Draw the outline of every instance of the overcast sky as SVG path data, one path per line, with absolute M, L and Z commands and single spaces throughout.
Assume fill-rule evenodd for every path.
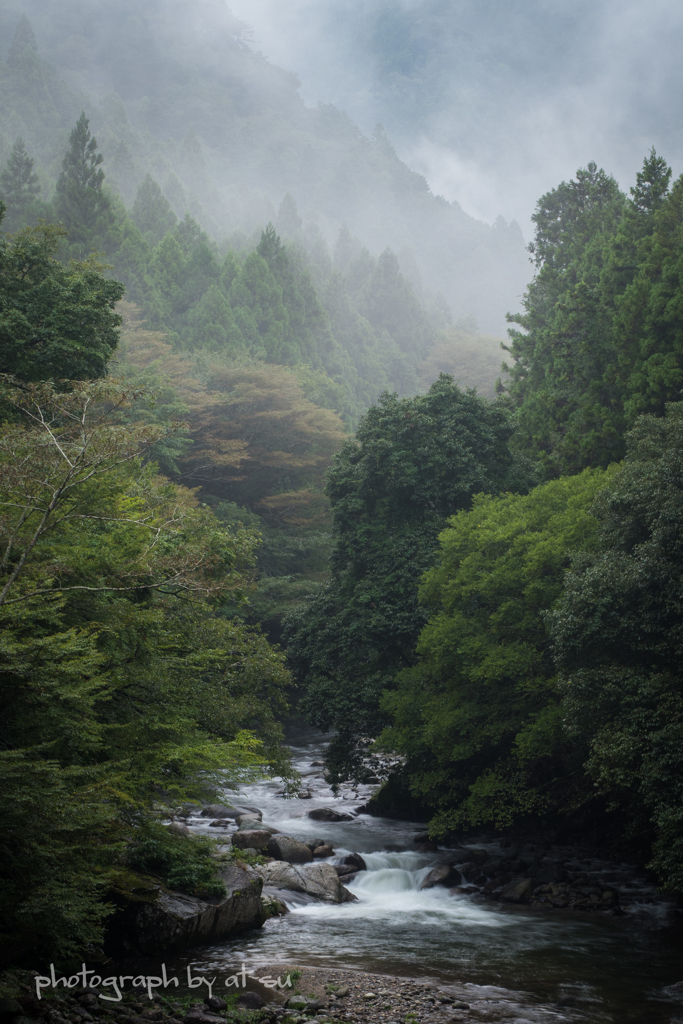
M 251 43 L 273 62 L 297 73 L 306 103 L 331 102 L 343 107 L 367 133 L 381 120 L 403 160 L 426 176 L 434 192 L 459 202 L 467 212 L 490 222 L 499 214 L 518 220 L 528 238 L 531 228 L 529 217 L 539 196 L 594 158 L 627 189 L 652 144 L 671 162 L 677 175 L 683 166 L 683 4 L 670 0 L 485 0 L 227 0 L 232 12 L 252 27 Z

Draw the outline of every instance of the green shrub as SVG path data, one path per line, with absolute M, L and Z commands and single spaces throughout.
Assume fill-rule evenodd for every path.
M 215 845 L 211 838 L 177 835 L 158 822 L 146 822 L 140 827 L 134 844 L 128 853 L 127 861 L 131 867 L 160 877 L 169 887 L 189 894 L 201 896 L 222 896 L 226 894 L 226 888 L 222 881 L 216 877 Z

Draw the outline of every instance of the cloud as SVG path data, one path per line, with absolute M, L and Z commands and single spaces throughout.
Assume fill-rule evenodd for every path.
M 631 184 L 646 152 L 653 145 L 679 170 L 683 162 L 683 5 L 667 0 L 576 0 L 572 3 L 549 0 L 388 0 L 251 0 L 231 0 L 232 12 L 253 26 L 255 43 L 271 61 L 298 73 L 306 103 L 333 102 L 347 110 L 367 133 L 377 121 L 383 122 L 403 159 L 426 176 L 434 192 L 459 202 L 466 211 L 491 222 L 498 214 L 519 220 L 526 234 L 536 199 L 592 159 L 615 175 L 625 189 Z

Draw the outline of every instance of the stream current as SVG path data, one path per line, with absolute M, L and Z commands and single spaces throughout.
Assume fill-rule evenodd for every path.
M 306 816 L 313 807 L 332 807 L 349 812 L 365 802 L 375 787 L 344 787 L 335 797 L 322 777 L 323 736 L 299 728 L 290 738 L 294 762 L 311 797 L 283 800 L 280 783 L 269 780 L 225 796 L 232 804 L 259 807 L 265 822 L 302 841 L 323 838 L 334 845 L 336 862 L 352 851 L 361 853 L 368 867 L 348 885 L 358 902 L 330 906 L 298 893 L 278 891 L 291 912 L 269 920 L 263 928 L 173 959 L 178 966 L 191 963 L 196 970 L 224 974 L 243 961 L 249 968 L 277 964 L 353 970 L 467 985 L 470 999 L 502 997 L 508 1008 L 504 1017 L 480 1015 L 475 1019 L 515 1021 L 661 1024 L 683 1016 L 683 990 L 669 987 L 683 980 L 683 945 L 679 916 L 665 903 L 651 899 L 628 908 L 624 917 L 539 910 L 483 901 L 479 896 L 436 888 L 419 891 L 420 884 L 434 864 L 447 860 L 448 852 L 416 853 L 412 837 L 425 826 L 361 814 L 349 822 L 317 822 Z M 220 837 L 204 817 L 187 822 L 194 832 Z

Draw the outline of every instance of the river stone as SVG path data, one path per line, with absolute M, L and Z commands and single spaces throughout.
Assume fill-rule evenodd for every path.
M 266 848 L 269 855 L 279 861 L 286 861 L 290 863 L 305 863 L 309 862 L 313 859 L 313 855 L 308 846 L 296 839 L 283 835 L 279 834 L 272 836 L 268 833 L 268 839 L 266 843 Z
M 516 878 L 506 885 L 501 891 L 500 896 L 500 900 L 506 902 L 526 902 L 531 895 L 536 885 L 535 880 L 531 878 L 522 879 Z
M 236 807 L 221 805 L 210 805 L 201 810 L 201 817 L 236 819 L 240 816 L 247 814 L 260 820 L 262 817 L 262 813 L 260 809 L 244 805 Z
M 535 877 L 536 885 L 548 884 L 552 883 L 561 882 L 567 880 L 566 873 L 561 865 L 556 863 L 551 863 L 542 866 L 540 870 Z
M 504 862 L 499 859 L 490 861 L 482 865 L 481 870 L 487 877 L 492 878 L 504 871 Z
M 219 997 L 214 995 L 204 997 L 204 1002 L 210 1010 L 223 1011 L 227 1009 L 227 1002 Z
M 210 805 L 203 808 L 200 815 L 201 817 L 222 818 L 233 818 L 244 811 L 223 805 Z
M 305 1010 L 308 1004 L 306 997 L 300 995 L 296 995 L 289 998 L 286 1005 L 288 1009 L 296 1009 Z
M 314 849 L 313 854 L 314 858 L 323 858 L 328 857 L 334 855 L 335 852 L 332 846 L 328 844 L 324 844 L 321 846 L 319 846 Z
M 140 877 L 139 881 L 112 889 L 112 899 L 118 910 L 108 919 L 106 945 L 113 955 L 140 956 L 158 956 L 209 943 L 216 943 L 239 932 L 262 926 L 267 916 L 261 902 L 262 880 L 256 875 L 251 875 L 237 865 L 228 865 L 220 871 L 220 877 L 226 886 L 226 896 L 208 902 L 196 897 L 178 893 Z
M 188 836 L 192 834 L 188 826 L 181 822 L 177 821 L 171 821 L 167 827 L 169 832 L 179 835 Z
M 219 1024 L 224 1024 L 225 1018 L 213 1013 L 204 1006 L 194 1006 L 190 1008 L 184 1018 L 184 1021 L 188 1024 Z M 139 1020 L 144 1020 L 145 1018 L 140 1017 Z
M 349 865 L 343 864 L 335 864 L 333 866 L 338 875 L 348 881 L 353 874 L 354 878 L 357 873 L 357 869 Z
M 251 831 L 249 830 L 266 831 L 271 835 L 279 834 L 279 830 L 272 826 L 262 823 L 259 819 L 249 818 L 237 819 L 238 823 L 238 832 Z
M 458 885 L 461 881 L 461 875 L 459 871 L 450 865 L 443 864 L 437 866 L 431 870 L 422 883 L 420 889 L 427 889 L 439 886 L 451 887 Z
M 348 855 L 344 858 L 343 864 L 353 868 L 358 871 L 364 871 L 368 869 L 365 861 L 359 853 L 355 852 Z
M 264 829 L 252 830 L 240 831 L 233 834 L 232 839 L 232 845 L 242 849 L 250 848 L 261 851 L 266 849 L 272 837 L 270 832 Z
M 460 866 L 460 873 L 465 880 L 469 882 L 474 882 L 475 878 L 479 875 L 480 871 L 479 866 L 470 862 Z
M 338 811 L 332 808 L 317 808 L 308 812 L 308 817 L 315 821 L 336 822 L 349 821 L 354 819 L 352 815 Z
M 266 1005 L 264 1000 L 258 992 L 250 991 L 246 991 L 239 995 L 236 1001 L 237 1005 L 253 1010 L 257 1010 L 260 1009 Z
M 327 902 L 340 903 L 354 898 L 351 893 L 345 898 L 346 893 L 333 866 L 327 863 L 317 862 L 304 865 L 296 865 L 281 861 L 254 868 L 266 886 L 306 893 Z

